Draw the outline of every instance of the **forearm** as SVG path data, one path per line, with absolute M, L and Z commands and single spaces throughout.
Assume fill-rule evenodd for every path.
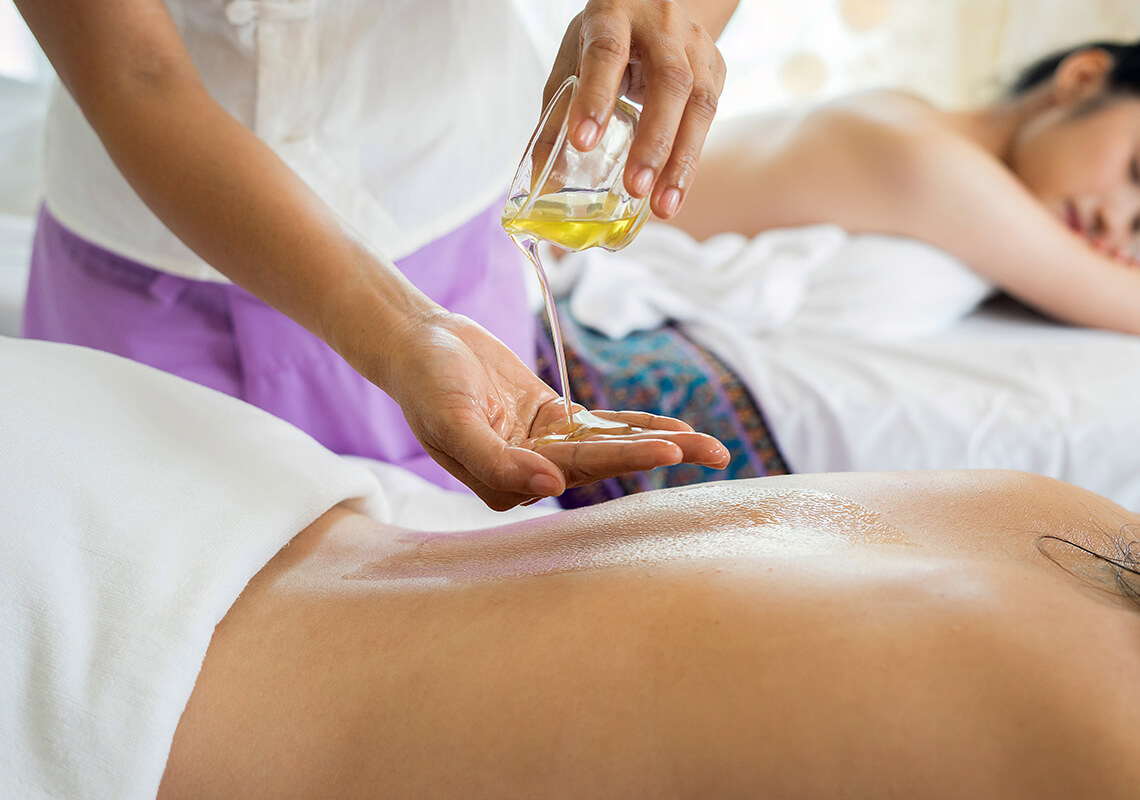
M 109 0 L 97 5 L 65 0 L 20 0 L 18 6 L 63 82 L 74 97 L 120 171 L 155 214 L 207 263 L 324 339 L 347 358 L 353 341 L 377 340 L 436 307 L 354 233 L 268 146 L 224 110 L 207 92 L 164 6 L 154 0 Z M 376 363 L 374 348 L 371 378 L 382 383 L 387 365 Z
M 379 332 L 431 306 L 429 301 L 355 235 L 275 153 L 219 106 L 196 80 L 178 76 L 121 87 L 96 110 L 87 111 L 111 157 L 141 197 L 165 224 L 201 257 L 225 275 L 343 351 L 346 331 L 366 323 L 352 318 L 359 313 Z
M 985 158 L 951 160 L 945 153 L 929 153 L 915 162 L 915 174 L 923 177 L 906 208 L 899 206 L 896 217 L 903 220 L 912 235 L 943 249 L 1013 296 L 1042 313 L 1066 323 L 1140 335 L 1140 271 L 1095 251 L 1087 242 L 1073 233 L 1007 170 Z M 906 193 L 895 192 L 902 201 Z

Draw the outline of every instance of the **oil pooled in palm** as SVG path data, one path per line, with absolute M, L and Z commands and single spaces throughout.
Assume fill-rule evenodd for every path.
M 566 418 L 566 430 L 551 433 L 532 439 L 530 445 L 535 448 L 554 443 L 582 441 L 598 437 L 621 437 L 643 432 L 647 429 L 600 418 L 584 408 Z

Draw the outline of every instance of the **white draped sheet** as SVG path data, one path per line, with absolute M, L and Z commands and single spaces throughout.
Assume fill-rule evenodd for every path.
M 190 694 L 214 628 L 252 576 L 295 535 L 332 506 L 352 498 L 380 518 L 387 516 L 384 494 L 372 474 L 333 455 L 298 430 L 250 406 L 188 382 L 106 354 L 73 346 L 0 338 L 0 676 L 0 797 L 32 800 L 67 798 L 154 798 L 176 726 Z

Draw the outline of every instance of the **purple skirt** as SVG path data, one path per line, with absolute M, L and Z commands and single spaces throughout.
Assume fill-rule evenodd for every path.
M 41 210 L 34 245 L 23 324 L 25 337 L 74 344 L 111 352 L 180 376 L 244 400 L 296 425 L 337 454 L 362 456 L 396 464 L 446 488 L 459 489 L 463 486 L 427 455 L 409 429 L 396 402 L 355 372 L 322 340 L 235 285 L 196 281 L 160 272 L 97 247 L 64 227 L 45 210 Z M 521 255 L 500 228 L 498 208 L 493 208 L 441 239 L 398 261 L 398 267 L 419 289 L 447 309 L 469 316 L 491 331 L 529 365 L 534 365 L 534 320 L 528 309 Z

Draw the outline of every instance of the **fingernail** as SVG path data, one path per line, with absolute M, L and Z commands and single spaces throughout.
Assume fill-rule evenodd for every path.
M 633 186 L 634 190 L 639 196 L 643 196 L 649 192 L 652 186 L 654 175 L 652 168 L 645 167 L 634 176 Z
M 679 190 L 675 188 L 670 188 L 662 195 L 661 202 L 661 206 L 666 215 L 671 216 L 676 213 L 680 205 L 681 195 Z
M 586 119 L 579 124 L 576 131 L 576 139 L 583 149 L 590 149 L 595 145 L 600 129 L 597 123 L 591 119 Z
M 533 477 L 529 483 L 530 493 L 544 497 L 551 496 L 559 493 L 560 487 L 558 481 L 550 475 L 540 474 Z

